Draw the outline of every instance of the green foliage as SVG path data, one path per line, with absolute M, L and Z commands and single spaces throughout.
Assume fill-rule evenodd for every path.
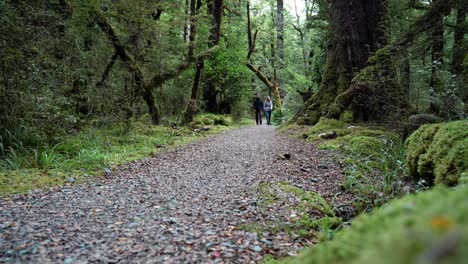
M 392 263 L 430 263 L 437 259 L 437 263 L 464 263 L 468 255 L 468 204 L 459 202 L 464 200 L 468 194 L 468 188 L 461 188 L 454 189 L 438 188 L 394 201 L 383 207 L 375 210 L 372 214 L 362 214 L 354 220 L 351 227 L 343 229 L 337 233 L 333 240 L 316 245 L 303 251 L 298 257 L 275 261 L 271 261 L 266 263 L 312 263 L 316 264 L 327 263 L 377 263 L 381 264 Z M 441 252 L 450 252 L 450 254 L 441 254 L 434 257 L 434 251 Z
M 244 47 L 229 47 L 222 42 L 220 44 L 221 48 L 217 50 L 213 56 L 205 62 L 205 66 L 204 70 L 205 76 L 205 82 L 215 86 L 220 100 L 220 105 L 231 113 L 239 120 L 245 113 L 249 106 L 250 92 L 251 94 L 249 83 L 245 81 L 251 78 L 251 73 L 245 65 L 245 59 L 246 55 Z
M 443 184 L 451 186 L 457 184 L 461 174 L 468 170 L 468 156 L 467 152 L 468 138 L 468 122 L 465 120 L 441 124 L 425 125 L 420 128 L 409 137 L 406 142 L 408 149 L 408 154 L 406 159 L 411 177 L 418 179 L 422 178 L 432 184 Z
M 279 126 L 283 124 L 288 120 L 290 119 L 293 113 L 286 108 L 277 108 L 273 110 L 272 113 L 271 121 L 274 125 Z
M 33 150 L 33 157 L 34 155 L 33 161 L 33 165 L 38 168 L 44 171 L 46 171 L 50 168 L 55 164 L 60 161 L 60 159 L 58 153 L 57 154 L 56 149 L 57 145 L 49 149 L 42 151 L 40 151 L 36 149 Z

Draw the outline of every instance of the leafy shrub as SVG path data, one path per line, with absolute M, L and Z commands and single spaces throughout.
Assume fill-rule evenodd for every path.
M 281 125 L 287 121 L 291 116 L 291 112 L 284 108 L 277 108 L 272 111 L 272 114 L 271 121 L 273 124 L 278 126 Z
M 442 124 L 426 125 L 421 127 L 407 139 L 406 144 L 408 148 L 408 154 L 406 159 L 411 177 L 418 179 L 426 179 L 429 183 L 442 184 L 452 186 L 457 184 L 462 173 L 468 171 L 468 156 L 467 152 L 468 140 L 468 121 L 463 120 Z

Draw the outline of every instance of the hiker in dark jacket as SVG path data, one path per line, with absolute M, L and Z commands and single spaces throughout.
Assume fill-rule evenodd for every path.
M 259 124 L 262 125 L 262 113 L 264 106 L 263 102 L 261 99 L 259 94 L 257 93 L 253 100 L 252 108 L 255 112 L 256 124 L 259 125 Z

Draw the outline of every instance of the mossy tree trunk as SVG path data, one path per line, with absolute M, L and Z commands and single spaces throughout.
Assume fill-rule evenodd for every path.
M 321 116 L 336 118 L 344 114 L 348 110 L 352 110 L 354 119 L 360 120 L 373 119 L 377 120 L 400 119 L 408 107 L 406 99 L 403 95 L 401 87 L 396 80 L 396 69 L 394 62 L 405 48 L 421 33 L 429 30 L 433 30 L 441 14 L 443 16 L 449 15 L 457 0 L 440 0 L 432 2 L 427 10 L 426 14 L 419 18 L 396 42 L 381 49 L 369 61 L 369 65 L 364 68 L 356 78 L 352 79 L 357 71 L 350 70 L 347 66 L 358 60 L 352 60 L 353 49 L 348 46 L 347 39 L 351 39 L 364 29 L 374 28 L 371 40 L 375 41 L 375 46 L 369 46 L 370 50 L 379 47 L 384 39 L 382 34 L 378 34 L 383 30 L 380 19 L 384 17 L 382 12 L 380 16 L 369 19 L 375 23 L 370 23 L 369 27 L 350 29 L 348 34 L 352 37 L 346 38 L 339 29 L 344 28 L 350 23 L 344 10 L 347 1 L 334 1 L 331 6 L 332 10 L 330 22 L 329 42 L 327 58 L 327 67 L 321 88 L 306 104 L 304 108 L 296 114 L 294 120 L 301 124 L 315 124 Z M 348 7 L 348 15 L 354 18 L 359 13 Z M 374 6 L 372 14 L 377 10 L 385 11 Z M 359 63 L 352 64 L 359 70 Z M 355 4 L 359 1 L 349 1 L 349 4 Z M 355 22 L 360 20 L 355 18 Z
M 371 1 L 369 0 L 333 0 L 330 5 L 329 30 L 327 53 L 326 68 L 320 89 L 313 97 L 308 100 L 303 110 L 299 112 L 296 118 L 300 119 L 299 123 L 311 124 L 315 124 L 321 116 L 327 115 L 328 108 L 334 101 L 338 94 L 342 93 L 348 89 L 351 83 L 352 78 L 362 69 L 366 66 L 369 55 L 385 44 L 385 37 L 383 23 L 385 16 L 385 5 L 384 0 Z

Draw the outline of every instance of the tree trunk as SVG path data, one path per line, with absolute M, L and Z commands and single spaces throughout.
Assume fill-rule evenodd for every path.
M 133 74 L 138 93 L 140 93 L 143 99 L 147 104 L 149 113 L 151 117 L 153 124 L 157 125 L 160 121 L 160 113 L 155 103 L 155 99 L 151 88 L 153 86 L 146 85 L 145 82 L 143 73 L 136 63 L 135 59 L 132 56 L 127 50 L 120 42 L 120 40 L 111 26 L 106 20 L 105 18 L 98 16 L 97 19 L 97 23 L 101 29 L 105 32 L 107 37 L 113 46 L 116 52 L 125 64 L 129 71 Z
M 209 8 L 211 16 L 211 27 L 209 39 L 209 47 L 212 47 L 219 44 L 219 42 L 221 35 L 221 29 L 223 10 L 223 0 L 211 0 L 209 3 Z
M 185 0 L 185 6 L 186 10 L 185 15 L 186 15 L 185 19 L 184 28 L 184 43 L 189 43 L 190 39 L 189 39 L 191 23 L 191 15 L 192 17 L 191 9 L 191 4 L 192 0 Z
M 321 91 L 309 100 L 305 108 L 298 112 L 293 120 L 297 120 L 298 123 L 308 124 L 312 124 L 318 120 L 324 114 L 319 111 L 323 105 L 331 100 L 335 100 L 330 107 L 325 108 L 327 116 L 336 118 L 351 106 L 351 110 L 361 107 L 367 111 L 359 111 L 364 118 L 370 116 L 375 120 L 388 120 L 401 119 L 404 114 L 407 114 L 408 105 L 395 78 L 395 67 L 394 62 L 398 55 L 421 33 L 432 29 L 436 23 L 440 14 L 448 15 L 456 0 L 433 1 L 425 15 L 417 19 L 415 23 L 409 26 L 407 31 L 394 43 L 383 48 L 377 51 L 373 57 L 369 59 L 370 65 L 362 70 L 353 80 L 351 85 L 346 91 L 341 93 L 334 99 L 328 94 Z M 324 75 L 324 82 L 329 77 Z M 354 117 L 357 112 L 353 111 Z
M 328 45 L 327 50 L 327 59 L 326 68 L 320 89 L 306 104 L 305 109 L 298 115 L 303 115 L 301 123 L 310 124 L 314 124 L 319 121 L 320 116 L 326 116 L 328 112 L 328 108 L 334 101 L 338 94 L 342 93 L 348 89 L 351 83 L 352 78 L 362 69 L 366 66 L 369 55 L 385 44 L 385 39 L 384 28 L 382 24 L 385 13 L 384 0 L 370 1 L 372 0 L 332 0 L 330 8 Z M 357 113 L 358 117 L 363 113 Z
M 160 112 L 158 106 L 156 105 L 154 96 L 152 92 L 152 91 L 153 90 L 146 87 L 145 88 L 142 94 L 142 98 L 143 98 L 147 105 L 150 117 L 154 125 L 158 125 L 160 122 Z
M 434 97 L 438 97 L 443 90 L 441 77 L 440 74 L 443 62 L 444 34 L 444 14 L 437 14 L 435 22 L 431 35 L 431 73 L 430 86 L 431 90 L 430 94 Z M 431 99 L 430 108 L 430 112 L 436 114 L 440 111 L 440 106 Z M 438 0 L 443 1 L 445 0 Z
M 102 75 L 101 80 L 96 83 L 96 87 L 102 86 L 106 81 L 110 72 L 112 69 L 116 61 L 119 56 L 120 55 L 116 52 L 115 52 L 107 66 Z
M 284 29 L 283 31 L 284 26 L 283 7 L 283 0 L 277 0 L 277 19 L 276 23 L 277 27 L 277 54 L 281 61 L 284 59 Z
M 211 47 L 218 45 L 220 40 L 221 34 L 221 29 L 223 10 L 223 0 L 208 0 L 208 11 L 211 16 L 211 25 L 210 34 L 208 42 L 208 46 Z M 218 92 L 216 88 L 215 83 L 209 82 L 205 84 L 203 96 L 205 103 L 206 109 L 208 112 L 215 113 L 220 112 L 221 110 L 217 101 Z
M 402 54 L 402 56 L 400 66 L 400 85 L 402 88 L 403 93 L 406 98 L 408 98 L 408 103 L 409 101 L 410 96 L 411 80 L 411 71 L 410 60 L 408 51 L 404 50 Z
M 188 56 L 189 60 L 196 60 L 194 56 L 195 40 L 197 32 L 196 17 L 201 6 L 201 0 L 190 0 L 190 14 L 191 28 L 189 36 L 189 47 Z M 198 95 L 202 69 L 203 69 L 204 63 L 203 59 L 198 59 L 196 62 L 196 72 L 194 78 L 194 82 L 192 87 L 191 98 L 192 100 L 196 100 Z
M 194 59 L 194 55 L 196 42 L 195 42 L 197 34 L 197 17 L 199 10 L 201 6 L 201 0 L 190 0 L 190 14 L 189 18 L 190 24 L 188 36 L 188 59 L 191 61 L 195 60 Z
M 204 60 L 198 60 L 196 64 L 196 71 L 192 88 L 191 97 L 192 100 L 197 100 L 199 91 L 199 87 L 201 78 L 201 73 L 204 66 Z
M 464 62 L 465 54 L 467 54 L 468 48 L 464 40 L 464 35 L 467 34 L 467 30 L 464 24 L 468 10 L 468 5 L 466 0 L 458 0 L 457 5 L 457 11 L 456 26 L 454 36 L 453 55 L 452 59 L 451 72 L 454 77 L 457 88 L 457 94 L 463 101 L 468 107 L 468 92 L 466 88 L 466 83 L 467 79 L 463 80 Z

